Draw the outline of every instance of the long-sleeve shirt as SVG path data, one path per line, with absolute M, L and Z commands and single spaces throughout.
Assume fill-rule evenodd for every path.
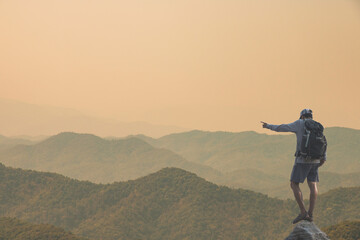
M 289 124 L 285 124 L 277 125 L 267 124 L 266 128 L 278 132 L 290 132 L 295 133 L 297 138 L 296 153 L 299 152 L 301 145 L 302 137 L 304 134 L 305 129 L 304 125 L 306 120 L 300 119 L 294 122 Z M 295 157 L 295 162 L 298 163 L 320 163 L 320 159 L 319 159 L 308 161 L 304 158 L 302 156 L 299 156 Z M 324 158 L 323 160 L 326 160 L 326 152 Z

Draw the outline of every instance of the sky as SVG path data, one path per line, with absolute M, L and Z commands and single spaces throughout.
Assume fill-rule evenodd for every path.
M 75 109 L 93 116 L 131 122 L 137 121 L 214 131 L 262 131 L 260 121 L 277 124 L 291 122 L 297 119 L 302 108 L 311 108 L 314 112 L 314 117 L 328 127 L 339 126 L 360 129 L 360 1 L 354 0 L 140 0 L 0 0 L 0 98 L 11 99 L 27 103 Z

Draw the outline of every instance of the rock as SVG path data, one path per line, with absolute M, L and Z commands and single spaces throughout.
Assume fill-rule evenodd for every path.
M 301 222 L 297 224 L 293 231 L 285 240 L 330 240 L 328 236 L 317 227 L 313 222 L 305 221 L 301 221 Z

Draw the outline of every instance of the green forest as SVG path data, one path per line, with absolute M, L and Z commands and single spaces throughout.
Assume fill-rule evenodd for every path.
M 155 173 L 138 179 L 125 182 L 116 182 L 112 184 L 96 184 L 84 181 L 74 180 L 57 174 L 10 168 L 0 164 L 0 215 L 18 218 L 33 223 L 47 223 L 62 228 L 75 234 L 93 239 L 113 240 L 120 239 L 158 239 L 245 239 L 283 239 L 291 232 L 293 226 L 290 222 L 297 213 L 297 206 L 294 201 L 274 199 L 262 194 L 247 190 L 233 189 L 208 182 L 194 174 L 177 168 L 165 168 Z M 338 188 L 320 196 L 315 214 L 315 223 L 322 228 L 346 221 L 360 220 L 360 188 Z
M 33 224 L 13 218 L 1 217 L 0 220 L 0 239 L 3 240 L 87 240 L 84 238 L 75 236 L 74 234 L 67 232 L 60 228 L 47 224 Z
M 345 221 L 340 223 L 323 229 L 331 239 L 338 240 L 359 240 L 360 238 L 360 221 Z

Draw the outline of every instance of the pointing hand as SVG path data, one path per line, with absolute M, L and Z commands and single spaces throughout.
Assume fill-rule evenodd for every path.
M 263 128 L 267 128 L 268 124 L 268 123 L 261 121 L 262 125 L 263 123 Z

